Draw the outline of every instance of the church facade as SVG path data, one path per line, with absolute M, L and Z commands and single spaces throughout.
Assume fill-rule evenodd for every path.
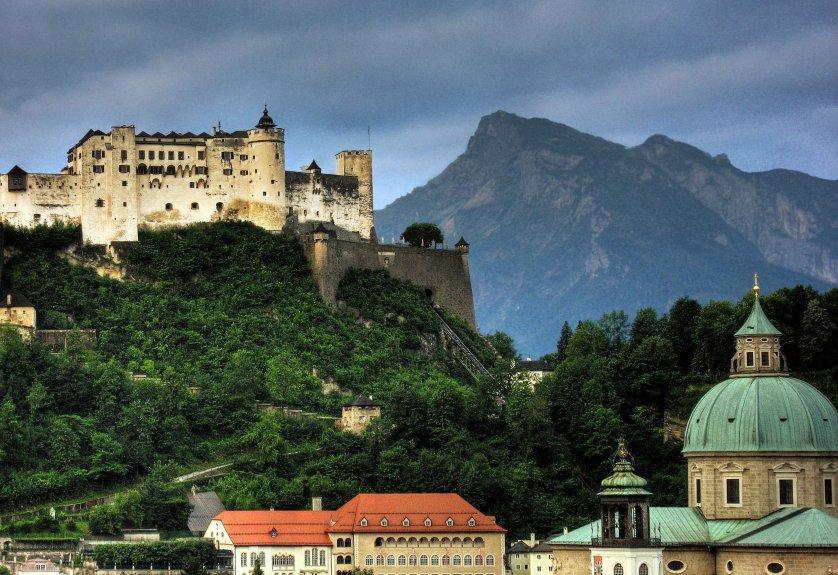
M 753 308 L 743 327 L 735 333 L 736 351 L 731 361 L 731 376 L 708 391 L 692 410 L 685 432 L 683 453 L 688 463 L 688 507 L 650 507 L 646 481 L 636 474 L 627 449 L 622 444 L 617 452 L 614 473 L 602 482 L 600 519 L 552 539 L 554 575 L 658 575 L 663 574 L 696 575 L 832 574 L 838 572 L 838 512 L 835 501 L 835 483 L 838 478 L 838 413 L 828 398 L 806 382 L 790 377 L 780 346 L 781 335 L 762 311 L 756 282 Z
M 123 241 L 137 241 L 138 227 L 156 228 L 227 219 L 247 220 L 268 230 L 281 230 L 289 223 L 325 222 L 361 240 L 370 240 L 373 226 L 372 154 L 370 150 L 343 151 L 336 154 L 336 174 L 324 174 L 315 161 L 301 171 L 286 171 L 284 129 L 277 127 L 266 108 L 257 124 L 249 130 L 227 132 L 215 127 L 211 133 L 138 133 L 133 126 L 115 126 L 108 132 L 90 130 L 67 153 L 67 164 L 59 174 L 29 173 L 17 166 L 0 176 L 0 217 L 8 224 L 24 227 L 61 222 L 81 224 L 84 242 L 102 245 Z

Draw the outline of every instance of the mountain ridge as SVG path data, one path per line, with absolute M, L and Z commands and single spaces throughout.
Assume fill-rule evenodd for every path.
M 465 150 L 436 177 L 376 213 L 377 228 L 382 235 L 398 237 L 407 224 L 417 220 L 437 222 L 449 238 L 464 236 L 472 243 L 471 266 L 480 329 L 509 331 L 527 352 L 542 353 L 551 349 L 563 320 L 575 321 L 624 307 L 628 312 L 645 301 L 662 310 L 680 296 L 688 295 L 704 300 L 735 297 L 747 290 L 750 273 L 761 271 L 769 288 L 800 282 L 823 288 L 838 281 L 838 261 L 831 246 L 838 244 L 834 200 L 838 183 L 785 169 L 751 173 L 736 169 L 724 155 L 713 156 L 695 147 L 656 133 L 637 146 L 627 147 L 543 118 L 528 119 L 501 111 L 482 117 Z

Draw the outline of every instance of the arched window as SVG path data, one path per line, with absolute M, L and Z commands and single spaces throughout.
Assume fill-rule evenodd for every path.
M 410 555 L 408 559 L 408 564 L 411 566 L 416 566 L 417 564 L 417 557 L 414 555 Z
M 215 207 L 217 212 L 221 212 L 222 211 L 224 206 L 222 202 L 218 202 Z M 367 525 L 367 521 L 365 518 L 361 520 L 361 524 L 362 526 L 366 526 Z
M 345 547 L 351 547 L 352 545 L 352 543 L 351 538 L 345 538 L 344 541 Z
M 384 556 L 379 554 L 376 558 L 376 565 L 381 566 L 382 566 L 386 563 L 385 562 Z
M 475 565 L 478 566 L 482 566 L 483 564 L 483 556 L 479 554 L 475 556 Z
M 379 547 L 383 546 L 383 538 L 381 537 L 379 537 L 375 539 L 375 541 L 374 546 Z
M 390 566 L 394 566 L 395 564 L 395 556 L 391 554 L 387 556 L 387 565 Z
M 493 566 L 494 564 L 494 556 L 490 554 L 486 556 L 486 565 L 489 566 Z
M 371 555 L 366 555 L 365 558 L 365 565 L 368 566 L 372 566 L 373 564 L 373 556 Z
M 643 563 L 639 566 L 638 573 L 638 575 L 649 575 L 649 570 L 647 564 Z
M 403 566 L 406 565 L 406 556 L 404 555 L 400 555 L 398 558 L 398 564 L 399 566 Z
M 469 547 L 473 546 L 473 540 L 469 537 L 465 537 L 463 540 L 463 546 L 469 546 Z
M 426 555 L 421 555 L 419 559 L 419 565 L 422 566 L 427 566 L 428 564 L 428 556 Z
M 474 540 L 474 546 L 477 547 L 484 547 L 485 543 L 482 537 L 476 537 Z
M 146 175 L 148 170 L 146 164 L 142 163 L 138 164 L 136 173 L 139 175 Z
M 169 165 L 166 169 L 166 175 L 175 175 L 176 171 L 175 167 L 173 165 Z
M 445 553 L 442 557 L 442 565 L 445 566 L 450 565 L 450 557 L 446 554 Z
M 260 566 L 266 566 L 265 559 L 265 554 L 264 552 L 260 552 L 259 555 L 259 562 Z
M 242 552 L 240 556 L 240 563 L 242 567 L 246 567 L 247 565 L 247 554 L 246 552 Z
M 465 555 L 463 559 L 463 564 L 466 566 L 471 566 L 472 564 L 472 556 L 470 555 Z
M 281 563 L 280 562 L 281 559 L 279 555 L 274 554 L 272 557 L 272 566 L 275 567 L 279 567 Z
M 336 558 L 336 564 L 342 565 L 343 563 L 343 556 L 339 555 Z
M 310 550 L 306 550 L 304 556 L 304 558 L 305 566 L 311 566 L 311 554 Z
M 320 550 L 319 556 L 320 560 L 320 565 L 325 567 L 326 563 L 326 555 L 325 550 Z
M 431 556 L 431 564 L 432 566 L 436 566 L 439 565 L 439 556 L 434 554 L 434 555 Z
M 453 557 L 452 565 L 457 566 L 461 565 L 462 559 L 460 555 L 456 555 L 456 553 Z
M 624 570 L 621 564 L 619 563 L 618 563 L 614 565 L 613 571 L 613 575 L 624 575 Z
M 250 565 L 253 566 L 254 566 L 257 560 L 257 554 L 254 552 L 251 553 L 250 561 Z

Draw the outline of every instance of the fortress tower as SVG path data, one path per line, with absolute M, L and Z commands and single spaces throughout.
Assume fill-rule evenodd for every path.
M 254 129 L 248 130 L 247 143 L 250 178 L 249 187 L 250 213 L 248 219 L 257 225 L 269 230 L 280 230 L 286 221 L 283 209 L 285 202 L 285 165 L 284 130 L 277 128 L 265 105 L 262 116 Z
M 360 235 L 365 239 L 370 239 L 374 237 L 372 233 L 373 223 L 373 198 L 372 175 L 372 150 L 347 150 L 336 153 L 337 165 L 336 171 L 340 175 L 346 175 L 358 177 L 358 194 L 359 202 L 358 207 L 361 224 Z

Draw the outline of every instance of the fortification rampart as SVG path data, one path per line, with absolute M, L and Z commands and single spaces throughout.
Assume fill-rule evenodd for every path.
M 468 245 L 463 242 L 456 250 L 419 248 L 403 245 L 377 244 L 366 242 L 355 242 L 339 239 L 332 233 L 321 227 L 301 237 L 304 249 L 311 265 L 313 276 L 324 299 L 335 304 L 339 282 L 350 268 L 373 270 L 386 270 L 392 277 L 411 282 L 424 288 L 429 298 L 435 303 L 454 313 L 476 330 L 476 324 L 468 263 Z

